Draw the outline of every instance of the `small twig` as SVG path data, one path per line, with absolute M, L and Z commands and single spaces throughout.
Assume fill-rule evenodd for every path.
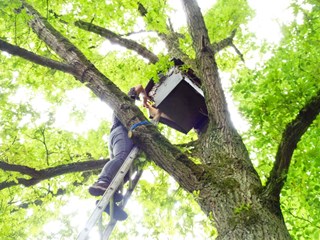
M 155 31 L 151 31 L 141 30 L 140 31 L 132 32 L 123 34 L 119 34 L 120 37 L 126 37 L 137 34 L 146 33 L 155 33 Z
M 231 45 L 235 50 L 236 52 L 239 56 L 242 61 L 245 62 L 243 55 L 239 50 L 234 44 L 232 41 Z
M 42 141 L 41 141 L 43 144 L 45 149 L 46 155 L 46 160 L 47 166 L 51 165 L 49 163 L 49 156 L 51 153 L 49 151 L 46 141 L 45 132 L 45 128 L 42 129 L 40 129 L 42 137 Z
M 318 226 L 309 220 L 302 217 L 298 216 L 294 214 L 289 210 L 287 210 L 288 213 L 295 218 L 296 218 L 309 223 L 313 225 L 315 227 L 319 229 L 320 229 L 320 226 Z

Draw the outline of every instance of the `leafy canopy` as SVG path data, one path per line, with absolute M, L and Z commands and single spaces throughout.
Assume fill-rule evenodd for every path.
M 107 158 L 107 136 L 110 124 L 107 120 L 111 113 L 106 106 L 93 96 L 80 84 L 67 74 L 39 66 L 22 59 L 0 52 L 1 78 L 0 95 L 0 160 L 10 164 L 24 165 L 39 170 L 66 164 Z M 232 93 L 242 113 L 252 127 L 243 136 L 261 178 L 265 181 L 272 166 L 277 146 L 284 128 L 296 115 L 301 108 L 319 89 L 319 55 L 318 51 L 319 27 L 319 1 L 308 0 L 291 5 L 297 18 L 303 15 L 303 21 L 294 21 L 292 25 L 283 28 L 284 37 L 279 46 L 260 46 L 261 53 L 271 49 L 273 57 L 252 71 L 239 62 L 241 58 L 229 47 L 218 53 L 218 62 L 221 70 L 234 74 Z M 129 0 L 113 1 L 63 1 L 59 0 L 43 1 L 36 0 L 31 3 L 52 25 L 80 49 L 96 67 L 112 80 L 123 91 L 138 83 L 144 84 L 160 70 L 167 69 L 169 56 L 161 45 L 159 35 L 152 33 L 136 33 L 142 30 L 167 33 L 166 19 L 169 8 L 163 0 L 139 1 L 147 11 L 145 18 L 141 18 L 138 2 Z M 94 200 L 87 194 L 87 186 L 94 182 L 98 173 L 78 172 L 58 176 L 29 187 L 19 185 L 1 190 L 0 221 L 1 239 L 74 239 L 94 206 Z M 135 237 L 156 238 L 167 236 L 174 239 L 197 238 L 207 239 L 217 234 L 194 201 L 197 195 L 192 196 L 181 190 L 170 177 L 148 162 L 146 175 L 141 181 L 129 208 L 129 219 L 120 225 L 117 233 L 123 240 Z M 319 131 L 319 119 L 317 119 L 298 146 L 290 169 L 286 186 L 282 193 L 282 207 L 288 228 L 295 239 L 319 239 L 319 211 L 320 205 L 318 176 L 320 167 L 320 161 L 317 146 Z M 251 33 L 245 27 L 253 14 L 246 1 L 233 0 L 219 1 L 204 16 L 212 42 L 218 42 L 228 37 L 233 30 L 237 29 L 235 43 L 244 55 L 257 48 Z M 0 1 L 0 38 L 38 54 L 53 59 L 60 60 L 30 29 L 27 24 L 29 18 L 18 0 Z M 158 53 L 159 63 L 155 65 L 149 64 L 135 53 L 111 44 L 96 34 L 90 33 L 74 26 L 76 20 L 84 20 L 131 38 L 138 35 L 137 40 L 152 51 Z M 96 123 L 87 125 L 84 131 L 74 131 L 93 113 L 91 104 L 80 104 L 80 99 L 69 94 L 76 89 L 90 102 L 94 102 L 96 110 L 107 113 L 94 118 L 104 118 Z M 158 127 L 175 145 L 197 139 L 195 133 L 185 137 L 163 126 Z M 17 182 L 19 178 L 31 179 L 28 175 L 13 171 L 0 171 L 0 182 Z M 191 38 L 182 27 L 179 33 L 187 35 L 179 40 L 181 49 L 192 58 Z M 56 124 L 62 118 L 58 114 L 68 103 L 70 107 L 64 115 L 65 119 L 70 119 L 64 126 Z M 68 206 L 78 204 L 85 207 L 66 210 Z M 83 223 L 77 222 L 81 213 Z

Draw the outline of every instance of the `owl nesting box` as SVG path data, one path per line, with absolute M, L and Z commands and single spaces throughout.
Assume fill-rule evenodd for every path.
M 148 95 L 154 102 L 154 106 L 160 110 L 163 113 L 159 121 L 164 124 L 186 134 L 193 128 L 199 131 L 208 122 L 207 114 L 207 110 L 203 93 L 199 86 L 200 80 L 189 69 L 186 73 L 182 71 L 176 66 L 171 68 L 167 75 L 161 77 L 158 83 L 155 84 L 151 79 L 146 87 L 146 91 Z

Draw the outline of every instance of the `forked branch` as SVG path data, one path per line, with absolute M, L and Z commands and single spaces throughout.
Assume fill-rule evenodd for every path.
M 215 54 L 227 47 L 233 47 L 236 52 L 240 57 L 243 62 L 244 62 L 244 58 L 243 55 L 238 48 L 234 45 L 233 40 L 236 33 L 236 29 L 231 32 L 230 36 L 220 41 L 221 42 L 211 44 L 212 49 L 214 53 Z

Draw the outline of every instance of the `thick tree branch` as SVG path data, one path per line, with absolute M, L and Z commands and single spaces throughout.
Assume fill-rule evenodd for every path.
M 35 178 L 39 177 L 39 171 L 33 168 L 28 167 L 23 165 L 10 164 L 2 161 L 0 161 L 0 169 L 1 169 L 5 171 L 9 171 L 18 172 L 25 175 L 30 175 L 28 176 L 33 177 Z
M 223 128 L 232 126 L 227 107 L 226 99 L 223 91 L 217 65 L 214 57 L 214 53 L 211 47 L 210 41 L 205 23 L 199 7 L 195 0 L 183 0 L 182 2 L 187 16 L 187 20 L 189 31 L 193 41 L 193 47 L 196 52 L 196 61 L 199 68 L 200 78 L 201 78 L 207 103 L 206 101 L 209 114 L 210 124 L 215 128 Z
M 68 64 L 67 64 L 60 62 L 44 57 L 40 56 L 20 47 L 11 44 L 0 39 L 0 50 L 10 53 L 12 55 L 21 57 L 27 60 L 37 64 L 67 73 L 69 73 L 73 74 L 73 68 Z
M 234 30 L 232 31 L 230 36 L 220 41 L 221 42 L 211 44 L 212 49 L 214 53 L 216 53 L 229 46 L 233 43 L 233 39 L 235 35 L 236 31 L 237 30 Z
M 7 171 L 11 171 L 18 172 L 22 174 L 28 175 L 32 178 L 29 179 L 25 178 L 17 178 L 17 182 L 13 181 L 0 183 L 0 190 L 14 186 L 19 185 L 23 185 L 27 187 L 34 185 L 44 180 L 48 179 L 65 174 L 69 173 L 89 171 L 100 169 L 106 164 L 108 160 L 104 159 L 105 160 L 96 160 L 81 162 L 72 163 L 49 168 L 40 170 L 36 170 L 36 169 L 21 165 L 10 164 L 0 161 L 0 169 Z
M 22 0 L 24 6 L 27 10 L 27 13 L 32 16 L 29 24 L 33 30 L 38 36 L 41 39 L 63 59 L 68 63 L 75 68 L 75 78 L 84 83 L 97 96 L 103 101 L 107 102 L 109 106 L 113 109 L 116 115 L 128 130 L 134 124 L 146 120 L 145 116 L 115 84 L 105 76 L 67 39 L 56 30 L 31 6 Z M 191 192 L 199 188 L 200 184 L 200 179 L 203 173 L 203 166 L 194 163 L 184 155 L 165 138 L 157 130 L 153 125 L 139 127 L 139 131 L 135 131 L 133 139 L 140 149 L 146 153 L 148 158 L 152 160 L 176 179 L 181 186 L 186 190 Z
M 79 21 L 74 22 L 76 26 L 87 31 L 95 33 L 101 36 L 106 38 L 112 43 L 117 44 L 126 48 L 132 50 L 136 52 L 143 57 L 147 59 L 152 63 L 155 63 L 159 61 L 158 57 L 142 45 L 132 40 L 124 38 L 117 34 L 109 30 L 93 24 L 79 20 Z
M 195 0 L 182 0 L 182 2 L 186 12 L 189 31 L 193 41 L 193 46 L 196 52 L 196 61 L 199 68 L 200 77 L 202 81 L 202 87 L 204 91 L 208 113 L 209 121 L 208 132 L 213 132 L 215 137 L 216 138 L 220 139 L 221 148 L 226 150 L 225 154 L 233 159 L 242 159 L 246 161 L 249 168 L 254 169 L 248 155 L 246 148 L 243 143 L 241 138 L 234 127 L 232 123 L 228 109 L 226 100 L 222 86 L 217 64 L 215 58 L 210 42 L 207 29 L 200 9 Z M 206 142 L 206 137 L 202 139 Z M 220 150 L 218 154 L 222 153 Z
M 202 88 L 204 91 L 209 117 L 208 129 L 204 136 L 200 139 L 203 154 L 201 159 L 208 166 L 212 168 L 210 170 L 213 174 L 212 179 L 216 178 L 220 181 L 224 181 L 228 179 L 232 179 L 239 184 L 238 190 L 243 189 L 249 189 L 256 185 L 257 189 L 261 187 L 260 179 L 251 162 L 246 148 L 240 136 L 232 124 L 220 78 L 215 56 L 211 46 L 210 41 L 205 23 L 199 7 L 196 0 L 182 0 L 183 5 L 187 16 L 188 27 L 193 43 L 193 47 L 196 53 L 196 61 L 202 82 Z M 215 208 L 208 209 L 219 215 L 219 211 Z M 205 195 L 206 190 L 201 188 L 200 194 Z M 226 229 L 219 229 L 223 236 Z M 199 201 L 206 202 L 206 196 Z M 218 218 L 215 218 L 216 223 L 222 220 Z M 221 237 L 221 239 L 228 239 L 228 237 Z M 226 175 L 221 174 L 222 172 L 227 173 Z M 214 188 L 219 188 L 218 184 Z
M 320 92 L 318 92 L 317 95 L 310 99 L 310 100 L 300 111 L 294 120 L 286 126 L 286 128 L 283 133 L 281 142 L 279 144 L 274 165 L 267 183 L 265 187 L 264 195 L 270 199 L 279 200 L 281 190 L 286 180 L 288 171 L 291 161 L 293 153 L 296 148 L 298 143 L 303 135 L 304 134 L 320 112 Z

